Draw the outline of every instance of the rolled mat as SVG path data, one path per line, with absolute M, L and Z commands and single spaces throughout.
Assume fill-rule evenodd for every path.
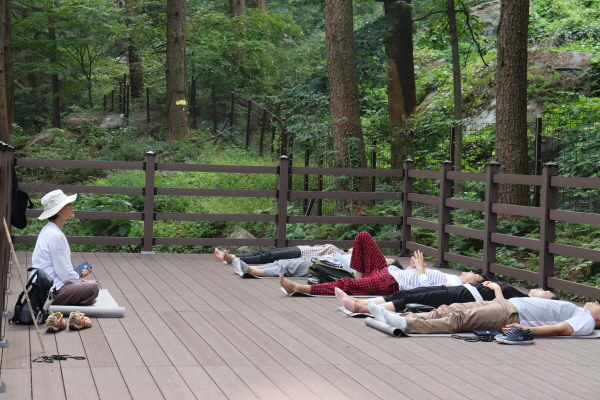
M 79 305 L 75 306 L 69 305 L 56 305 L 52 304 L 49 309 L 50 312 L 60 312 L 68 316 L 69 312 L 79 311 L 85 313 L 88 317 L 97 318 L 119 318 L 123 316 L 125 311 L 125 307 L 120 307 L 108 291 L 108 289 L 101 289 L 94 305 Z

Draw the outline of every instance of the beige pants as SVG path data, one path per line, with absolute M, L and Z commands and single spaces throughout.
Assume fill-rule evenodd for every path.
M 508 300 L 502 299 L 496 299 L 491 301 L 464 303 L 457 303 L 449 305 L 443 305 L 428 313 L 409 313 L 399 314 L 406 318 L 407 322 L 407 333 L 447 333 L 470 332 L 477 330 L 494 330 L 501 331 L 501 328 L 508 324 L 520 322 L 517 310 Z

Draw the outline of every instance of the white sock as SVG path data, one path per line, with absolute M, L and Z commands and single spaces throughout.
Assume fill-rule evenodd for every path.
M 390 326 L 395 327 L 400 329 L 404 332 L 406 331 L 407 325 L 406 318 L 394 313 L 390 313 L 387 309 L 383 308 L 383 316 L 385 320 Z
M 234 267 L 234 272 L 241 275 L 242 274 L 247 272 L 248 268 L 247 264 L 236 257 L 235 256 L 232 260 L 232 264 Z
M 377 320 L 384 323 L 386 322 L 382 311 L 382 308 L 375 304 L 373 300 L 369 298 L 368 303 L 368 307 L 370 312 L 376 320 Z
M 343 306 L 344 304 L 344 298 L 348 297 L 347 296 L 347 294 L 343 291 L 337 287 L 334 290 L 335 295 L 336 297 Z

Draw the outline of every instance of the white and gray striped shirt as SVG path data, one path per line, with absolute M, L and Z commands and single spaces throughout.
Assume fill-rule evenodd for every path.
M 413 268 L 404 270 L 392 265 L 388 269 L 388 271 L 397 282 L 400 290 L 407 290 L 419 287 L 438 286 L 456 286 L 463 285 L 458 276 L 443 273 L 439 271 L 427 268 L 425 270 L 425 274 L 419 274 L 417 269 Z

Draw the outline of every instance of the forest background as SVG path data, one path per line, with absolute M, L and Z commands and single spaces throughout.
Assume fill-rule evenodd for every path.
M 379 168 L 400 167 L 405 158 L 414 158 L 418 169 L 435 169 L 450 156 L 448 134 L 451 125 L 466 133 L 459 143 L 459 163 L 455 167 L 478 171 L 489 161 L 499 159 L 494 123 L 470 135 L 466 127 L 495 111 L 498 50 L 497 24 L 501 1 L 422 0 L 408 6 L 405 2 L 345 1 L 244 1 L 68 0 L 10 1 L 11 60 L 14 77 L 14 122 L 8 142 L 17 149 L 17 157 L 142 161 L 147 150 L 156 152 L 158 161 L 211 164 L 274 165 L 277 159 L 244 147 L 243 133 L 231 128 L 215 132 L 201 116 L 174 131 L 170 104 L 186 99 L 188 105 L 207 98 L 212 86 L 254 100 L 285 120 L 285 127 L 294 140 L 288 154 L 304 155 L 309 148 L 314 161 L 322 157 L 333 165 L 362 166 L 371 150 L 377 154 Z M 597 1 L 531 0 L 527 12 L 529 63 L 526 68 L 527 122 L 530 127 L 537 115 L 558 115 L 556 124 L 584 115 L 583 121 L 564 129 L 561 137 L 567 144 L 556 156 L 558 160 L 578 159 L 559 171 L 564 175 L 598 177 L 600 102 L 600 5 Z M 336 133 L 351 117 L 335 118 L 333 107 L 332 71 L 330 54 L 332 14 L 327 5 L 350 6 L 353 61 L 341 66 L 355 65 L 358 82 L 356 104 L 360 134 L 335 140 Z M 18 168 L 21 181 L 116 186 L 142 186 L 143 175 L 136 172 L 65 171 L 57 169 Z M 270 213 L 277 205 L 263 199 L 174 198 L 157 198 L 157 212 Z M 107 129 L 96 121 L 105 117 L 103 101 L 127 74 L 133 102 L 149 94 L 155 123 L 141 125 L 132 118 Z M 156 237 L 226 237 L 238 224 L 257 237 L 273 237 L 273 224 L 253 223 L 162 221 L 155 225 Z M 157 175 L 157 186 L 273 189 L 274 177 L 262 176 L 167 173 Z M 395 34 L 410 27 L 415 89 L 403 91 L 405 110 L 398 115 L 389 96 L 393 53 L 402 50 L 390 42 Z M 377 237 L 394 237 L 397 226 L 290 224 L 287 238 L 346 239 L 365 229 Z M 141 221 L 75 221 L 67 227 L 68 235 L 140 236 Z M 141 212 L 144 200 L 138 196 L 109 196 L 80 195 L 75 209 Z M 594 262 L 557 257 L 557 275 L 594 285 L 600 285 L 600 267 Z M 170 90 L 166 70 L 170 70 L 168 28 L 184 39 L 182 87 Z M 576 224 L 563 224 L 558 242 L 600 248 L 600 230 Z M 537 255 L 521 248 L 499 248 L 499 263 L 536 270 Z M 540 237 L 536 220 L 501 221 L 502 232 L 525 237 Z M 374 215 L 399 215 L 401 205 L 389 201 L 361 208 L 335 209 L 331 212 L 357 212 Z M 453 237 L 453 252 L 480 257 L 481 242 Z M 453 224 L 481 229 L 483 222 L 480 214 L 455 211 Z M 572 54 L 583 54 L 585 68 L 551 68 L 558 60 Z M 460 188 L 459 198 L 481 200 L 485 188 L 475 184 Z M 73 246 L 82 251 L 140 251 L 126 246 Z M 435 245 L 434 233 L 414 228 L 417 242 Z M 166 245 L 157 251 L 178 252 L 202 252 L 210 249 Z M 333 182 L 325 190 L 358 190 L 360 184 Z M 396 182 L 379 180 L 378 191 L 400 190 Z M 33 220 L 20 234 L 36 234 L 41 224 Z M 570 192 L 571 199 L 593 198 L 597 193 Z M 172 6 L 180 7 L 178 20 L 173 21 Z M 301 213 L 301 206 L 292 203 L 290 213 Z M 423 215 L 434 220 L 436 216 L 423 209 Z M 68 119 L 82 122 L 69 127 Z M 393 18 L 400 5 L 404 11 Z M 180 106 L 186 119 L 190 113 Z M 426 194 L 430 188 L 416 188 Z M 350 97 L 342 92 L 341 101 Z

